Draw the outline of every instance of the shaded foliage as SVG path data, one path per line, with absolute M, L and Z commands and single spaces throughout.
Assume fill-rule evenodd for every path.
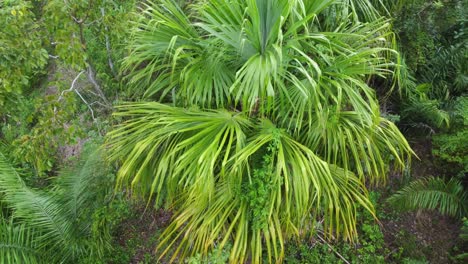
M 0 177 L 2 200 L 9 209 L 10 221 L 2 219 L 2 234 L 6 239 L 1 241 L 9 244 L 3 244 L 0 259 L 9 260 L 23 258 L 27 263 L 63 262 L 77 261 L 85 257 L 91 257 L 97 259 L 101 256 L 108 245 L 105 222 L 99 229 L 92 229 L 94 209 L 103 205 L 106 192 L 110 187 L 108 179 L 109 171 L 102 162 L 102 158 L 100 152 L 95 152 L 88 155 L 83 155 L 83 159 L 78 161 L 75 168 L 64 172 L 58 177 L 53 189 L 48 191 L 38 190 L 26 186 L 20 175 L 8 162 L 4 156 L 0 156 Z

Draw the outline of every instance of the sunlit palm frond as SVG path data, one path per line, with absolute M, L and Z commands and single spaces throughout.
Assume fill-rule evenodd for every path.
M 343 90 L 364 90 L 364 94 L 374 100 L 365 87 L 365 77 L 371 75 L 387 75 L 392 72 L 393 65 L 389 62 L 392 45 L 392 35 L 388 21 L 379 18 L 367 23 L 342 23 L 336 28 L 330 29 L 323 26 L 315 19 L 325 8 L 331 5 L 333 1 L 318 2 L 277 0 L 273 1 L 245 1 L 233 2 L 225 0 L 213 0 L 201 3 L 195 2 L 192 7 L 197 12 L 189 16 L 173 1 L 166 0 L 156 4 L 148 4 L 135 28 L 134 37 L 130 46 L 131 54 L 123 61 L 129 73 L 131 86 L 137 90 L 145 87 L 147 96 L 157 95 L 167 101 L 170 94 L 174 103 L 185 106 L 198 105 L 207 108 L 241 104 L 242 111 L 268 113 L 272 111 L 272 101 L 289 87 L 298 85 L 288 74 L 298 75 L 300 81 L 309 81 L 330 83 L 346 77 L 339 85 L 345 84 Z M 324 93 L 337 93 L 323 88 Z M 321 71 L 326 73 L 325 78 L 321 79 Z M 180 32 L 180 28 L 187 28 L 185 32 Z M 336 5 L 347 5 L 340 2 Z
M 367 197 L 366 189 L 353 174 L 323 161 L 308 148 L 295 141 L 284 131 L 275 127 L 268 119 L 255 126 L 258 132 L 253 134 L 244 146 L 235 152 L 219 172 L 213 175 L 217 188 L 213 190 L 203 174 L 197 173 L 196 167 L 188 169 L 205 183 L 205 190 L 193 184 L 178 192 L 181 197 L 175 219 L 163 235 L 163 239 L 158 248 L 165 248 L 165 253 L 178 242 L 174 257 L 181 257 L 189 253 L 206 252 L 216 244 L 221 249 L 232 238 L 230 261 L 234 263 L 242 263 L 249 255 L 256 264 L 261 261 L 264 248 L 270 261 L 282 259 L 284 240 L 299 235 L 306 229 L 315 230 L 311 223 L 323 217 L 325 233 L 330 236 L 337 234 L 351 240 L 356 236 L 356 207 L 362 206 L 373 213 L 373 207 Z M 183 157 L 189 160 L 198 159 L 203 153 L 191 153 Z M 210 193 L 212 193 L 211 199 L 203 199 Z M 192 138 L 199 138 L 195 133 Z
M 356 207 L 361 206 L 373 212 L 363 182 L 383 182 L 392 158 L 396 168 L 402 169 L 412 152 L 404 138 L 393 123 L 381 118 L 376 94 L 369 81 L 373 78 L 399 78 L 395 71 L 399 56 L 395 49 L 394 37 L 388 20 L 380 17 L 372 1 L 328 0 L 324 1 L 248 0 L 235 1 L 225 0 L 194 1 L 182 8 L 175 1 L 164 0 L 145 8 L 134 30 L 130 56 L 124 61 L 130 77 L 130 86 L 138 92 L 145 88 L 146 99 L 158 99 L 158 103 L 143 102 L 119 105 L 115 115 L 121 122 L 107 137 L 112 160 L 121 162 L 117 186 L 131 186 L 135 194 L 155 198 L 157 205 L 163 203 L 175 210 L 173 222 L 166 231 L 159 249 L 166 250 L 178 243 L 175 254 L 207 253 L 215 245 L 222 248 L 227 242 L 232 243 L 230 262 L 237 263 L 247 260 L 257 263 L 261 261 L 264 249 L 270 260 L 282 258 L 284 241 L 316 228 L 315 224 L 320 218 L 326 235 L 354 240 L 356 236 Z M 186 26 L 186 32 L 178 32 Z
M 185 53 L 191 51 L 196 53 L 200 50 L 192 39 L 197 37 L 197 33 L 190 22 L 188 18 L 178 4 L 170 0 L 164 0 L 153 3 L 148 1 L 142 4 L 141 16 L 141 20 L 136 22 L 134 36 L 132 43 L 133 49 L 123 64 L 124 70 L 132 72 L 129 76 L 129 80 L 132 88 L 145 87 L 145 91 L 139 91 L 138 94 L 152 95 L 157 93 L 162 98 L 170 92 L 175 86 L 178 80 L 171 77 L 171 70 L 173 67 L 174 54 Z M 147 17 L 153 18 L 148 22 Z
M 315 150 L 329 163 L 338 165 L 348 170 L 355 171 L 362 181 L 368 181 L 373 184 L 384 183 L 390 166 L 390 160 L 394 159 L 394 169 L 403 169 L 411 159 L 411 155 L 414 154 L 404 137 L 394 124 L 382 118 L 376 119 L 374 123 L 368 124 L 363 122 L 363 118 L 356 111 L 346 111 L 338 112 L 334 109 L 321 112 L 323 117 L 319 119 L 315 119 L 311 124 L 311 129 L 306 130 L 302 136 L 304 144 Z
M 245 144 L 246 136 L 244 130 L 248 130 L 250 123 L 243 114 L 234 112 L 189 110 L 173 107 L 158 103 L 137 103 L 118 106 L 120 110 L 115 115 L 126 118 L 131 118 L 109 134 L 112 158 L 121 158 L 123 154 L 126 158 L 118 174 L 118 184 L 130 184 L 142 194 L 154 193 L 160 195 L 162 191 L 172 199 L 178 196 L 178 191 L 194 184 L 210 197 L 214 192 L 214 176 L 222 167 L 234 152 Z

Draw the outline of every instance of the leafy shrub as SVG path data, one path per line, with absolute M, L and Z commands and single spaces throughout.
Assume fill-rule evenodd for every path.
M 447 175 L 463 177 L 468 173 L 468 97 L 459 97 L 453 105 L 451 113 L 452 113 L 452 124 L 449 130 L 438 134 L 433 137 L 433 154 L 439 159 L 438 162 L 441 168 L 445 169 Z
M 190 264 L 221 264 L 228 263 L 231 245 L 228 244 L 227 246 L 222 249 L 221 249 L 215 247 L 207 256 L 203 256 L 199 254 L 196 255 L 192 257 L 189 257 L 185 262 L 185 263 Z

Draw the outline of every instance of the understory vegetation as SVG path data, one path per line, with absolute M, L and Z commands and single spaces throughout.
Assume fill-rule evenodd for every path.
M 0 264 L 21 263 L 396 263 L 466 263 L 468 259 L 468 128 L 467 1 L 461 0 L 47 0 L 1 0 L 0 5 Z

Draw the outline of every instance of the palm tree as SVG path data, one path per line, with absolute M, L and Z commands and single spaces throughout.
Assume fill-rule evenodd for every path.
M 281 261 L 285 241 L 311 232 L 320 227 L 328 238 L 343 238 L 352 241 L 356 238 L 356 210 L 360 205 L 373 213 L 365 185 L 384 183 L 391 159 L 395 168 L 403 169 L 412 152 L 406 141 L 394 124 L 381 117 L 375 92 L 366 82 L 371 78 L 393 78 L 397 53 L 392 48 L 393 33 L 387 20 L 379 16 L 370 1 L 230 0 L 187 1 L 181 4 L 171 0 L 144 3 L 133 31 L 129 55 L 124 61 L 129 87 L 135 98 L 142 97 L 146 101 L 120 104 L 115 115 L 123 122 L 108 135 L 110 158 L 121 162 L 118 178 L 118 186 L 130 186 L 135 194 L 153 198 L 156 204 L 172 208 L 175 213 L 172 223 L 165 231 L 159 248 L 165 253 L 175 248 L 173 259 L 197 252 L 205 254 L 214 247 L 222 249 L 227 243 L 231 244 L 230 263 L 241 263 L 248 260 L 259 264 L 264 259 Z
M 109 169 L 103 165 L 101 151 L 86 152 L 73 168 L 62 172 L 56 179 L 52 190 L 47 191 L 37 190 L 26 186 L 20 175 L 0 152 L 0 202 L 4 202 L 8 215 L 3 216 L 0 210 L 0 264 L 17 263 L 76 263 L 80 260 L 89 258 L 95 262 L 109 245 L 109 236 L 105 223 L 95 223 L 92 216 L 96 208 L 103 205 Z

